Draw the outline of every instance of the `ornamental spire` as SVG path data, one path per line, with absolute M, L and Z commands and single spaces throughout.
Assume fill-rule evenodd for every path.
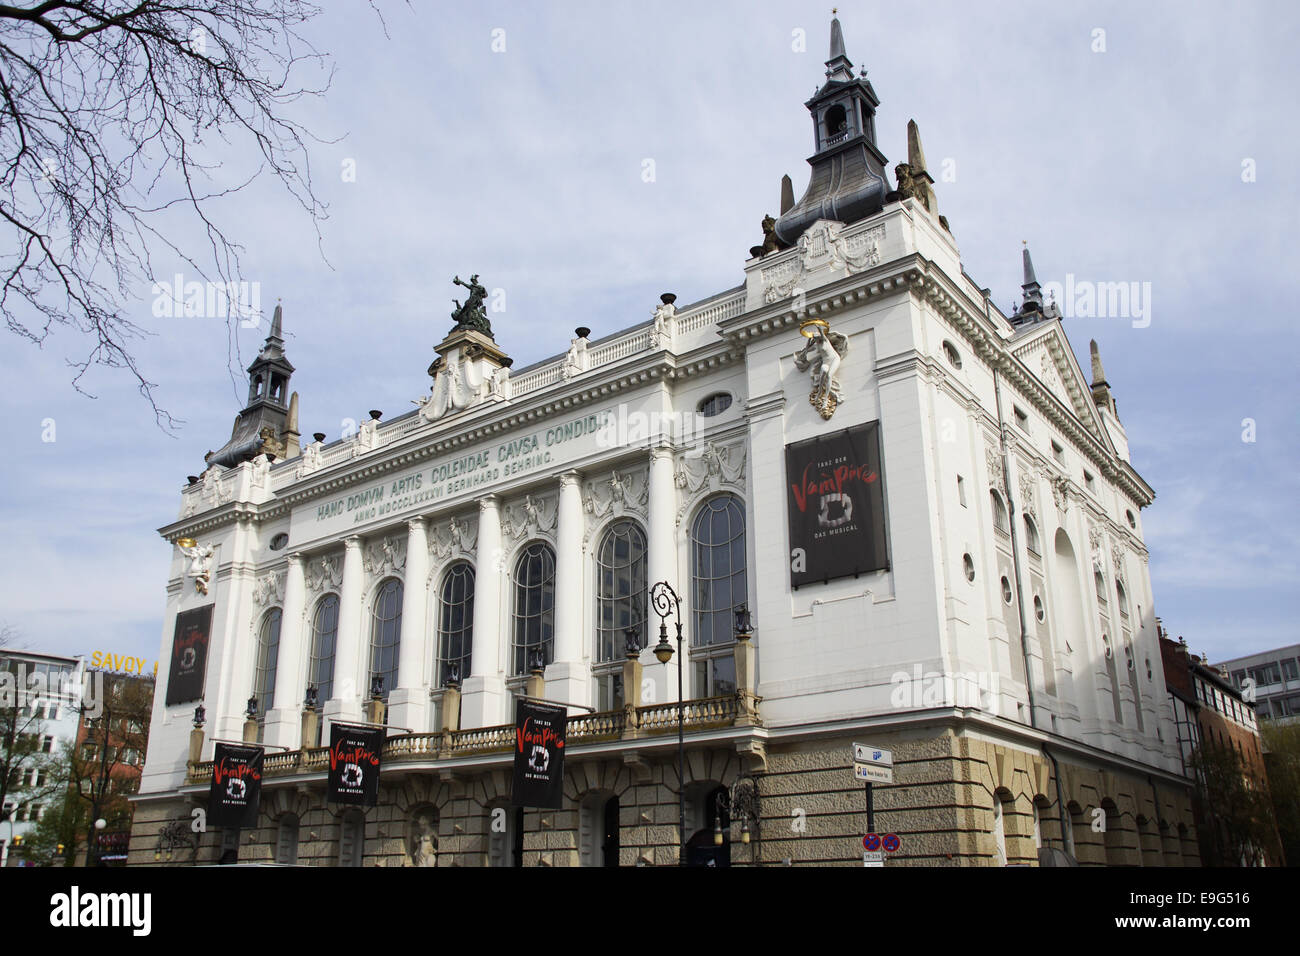
M 830 44 L 830 56 L 826 64 L 827 69 L 826 74 L 828 80 L 850 82 L 854 79 L 852 71 L 853 65 L 847 57 L 842 29 L 839 20 L 833 16 L 831 27 Z M 832 10 L 834 15 L 838 10 Z

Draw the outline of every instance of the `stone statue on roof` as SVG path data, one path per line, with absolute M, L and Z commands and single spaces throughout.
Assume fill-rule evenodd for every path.
M 455 276 L 452 282 L 469 290 L 469 295 L 463 305 L 458 299 L 452 299 L 458 309 L 451 314 L 456 324 L 453 330 L 471 329 L 492 337 L 492 334 L 484 305 L 487 289 L 478 282 L 479 274 L 473 274 L 467 283 Z

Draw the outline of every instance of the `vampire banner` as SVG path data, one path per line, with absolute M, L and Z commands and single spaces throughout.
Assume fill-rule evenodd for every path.
M 210 628 L 214 605 L 209 605 L 177 614 L 166 696 L 166 705 L 170 706 L 203 699 L 204 694 L 204 676 L 210 636 Z
M 260 747 L 225 744 L 217 742 L 215 746 L 207 819 L 208 825 L 220 827 L 256 827 L 261 785 L 264 750 Z
M 381 756 L 386 734 L 384 729 L 331 723 L 327 792 L 327 802 L 373 807 L 377 803 Z
M 561 808 L 563 790 L 563 761 L 567 718 L 565 708 L 517 699 L 512 803 L 516 806 L 551 809 Z
M 889 568 L 886 550 L 879 430 L 879 422 L 871 422 L 831 435 L 786 446 L 787 502 L 791 556 L 791 583 L 796 590 L 799 586 Z

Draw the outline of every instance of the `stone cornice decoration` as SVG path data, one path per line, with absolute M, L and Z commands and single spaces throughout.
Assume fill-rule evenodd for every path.
M 502 532 L 505 537 L 517 540 L 525 536 L 533 536 L 553 533 L 556 524 L 557 512 L 555 503 L 550 497 L 538 497 L 528 494 L 521 503 L 504 506 L 501 511 Z
M 1005 503 L 1008 496 L 999 452 L 990 444 L 986 443 L 985 447 L 986 453 L 986 463 L 989 479 L 989 487 L 999 491 Z
M 644 518 L 648 503 L 648 476 L 643 469 L 632 471 L 614 469 L 609 478 L 598 481 L 588 481 L 583 490 L 583 505 L 586 513 L 597 519 L 610 515 L 638 514 Z
M 234 500 L 232 480 L 222 477 L 223 469 L 217 465 L 213 465 L 203 473 L 200 488 L 196 491 L 188 491 L 185 496 L 181 517 L 193 516 L 199 509 L 201 504 L 205 506 L 204 510 L 215 508 Z
M 1030 515 L 1038 525 L 1039 521 L 1036 500 L 1036 475 L 1027 468 L 1022 468 L 1019 477 L 1020 500 L 1018 504 L 1021 511 Z
M 261 454 L 252 459 L 250 463 L 251 471 L 251 485 L 255 488 L 266 488 L 270 470 L 270 458 L 265 454 Z
M 1059 513 L 1063 517 L 1067 514 L 1070 500 L 1070 489 L 1068 480 L 1061 476 L 1053 475 L 1049 477 L 1054 503 Z
M 743 441 L 723 446 L 709 441 L 697 452 L 686 452 L 678 457 L 675 478 L 676 487 L 684 492 L 676 517 L 676 525 L 680 525 L 692 501 L 702 494 L 711 494 L 725 488 L 743 492 L 746 466 L 746 448 Z
M 271 571 L 256 579 L 253 590 L 253 601 L 261 607 L 280 605 L 283 601 L 286 576 L 284 572 Z
M 428 545 L 430 554 L 440 561 L 467 556 L 475 552 L 477 537 L 477 519 L 471 521 L 467 518 L 453 516 L 449 520 L 430 529 L 428 536 Z
M 295 479 L 301 479 L 319 470 L 322 465 L 321 456 L 322 442 L 314 441 L 304 447 L 294 471 Z
M 363 550 L 363 565 L 367 573 L 376 577 L 392 574 L 400 575 L 404 571 L 406 560 L 406 540 L 404 536 L 390 536 L 366 546 Z
M 355 458 L 367 454 L 380 446 L 378 427 L 378 421 L 372 418 L 361 423 L 353 440 L 350 452 L 350 457 Z
M 304 573 L 305 586 L 308 592 L 315 594 L 330 590 L 339 590 L 342 585 L 342 562 L 340 556 L 335 555 L 317 557 L 305 562 Z
M 826 268 L 844 268 L 851 274 L 879 264 L 881 255 L 880 246 L 885 237 L 884 223 L 846 237 L 842 235 L 844 224 L 823 219 L 809 227 L 797 242 L 797 254 L 761 270 L 760 279 L 763 285 L 763 298 L 766 303 L 771 304 L 789 296 L 798 294 L 809 273 Z

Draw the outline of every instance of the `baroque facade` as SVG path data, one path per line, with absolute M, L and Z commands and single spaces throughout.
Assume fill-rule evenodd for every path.
M 867 826 L 863 787 L 852 775 L 855 740 L 893 751 L 893 784 L 875 786 L 876 829 L 901 836 L 892 864 L 1196 864 L 1196 834 L 1160 657 L 1140 512 L 1155 495 L 1129 463 L 1127 440 L 1094 345 L 1090 385 L 1076 360 L 1053 302 L 1044 302 L 1026 249 L 1024 305 L 1005 316 L 965 273 L 912 123 L 908 159 L 890 174 L 875 141 L 876 92 L 850 64 L 835 20 L 824 87 L 807 103 L 816 136 L 809 190 L 797 204 L 787 189 L 737 287 L 681 309 L 667 293 L 649 320 L 598 340 L 579 328 L 565 353 L 516 371 L 487 323 L 476 276 L 433 365 L 430 395 L 418 410 L 388 421 L 377 411 L 351 436 L 301 445 L 278 313 L 231 440 L 183 490 L 179 519 L 159 530 L 174 550 L 159 659 L 170 659 L 178 614 L 213 607 L 200 729 L 193 708 L 157 695 L 130 861 L 147 864 L 206 801 L 214 740 L 260 740 L 268 747 L 258 827 L 184 837 L 178 861 L 215 862 L 219 857 L 328 865 L 674 865 L 682 836 L 698 847 L 722 830 L 721 859 L 735 865 L 858 863 Z M 786 447 L 869 423 L 878 427 L 884 567 L 794 586 L 791 568 L 805 557 L 791 540 Z M 515 695 L 570 704 L 563 807 L 542 811 L 509 807 Z M 379 806 L 362 811 L 325 803 L 323 733 L 330 722 L 380 719 L 388 724 Z M 652 651 L 662 622 L 649 592 L 660 581 L 680 594 L 685 656 L 662 665 Z M 677 772 L 678 662 L 685 715 L 685 780 Z M 686 799 L 686 831 L 678 832 L 679 789 Z

